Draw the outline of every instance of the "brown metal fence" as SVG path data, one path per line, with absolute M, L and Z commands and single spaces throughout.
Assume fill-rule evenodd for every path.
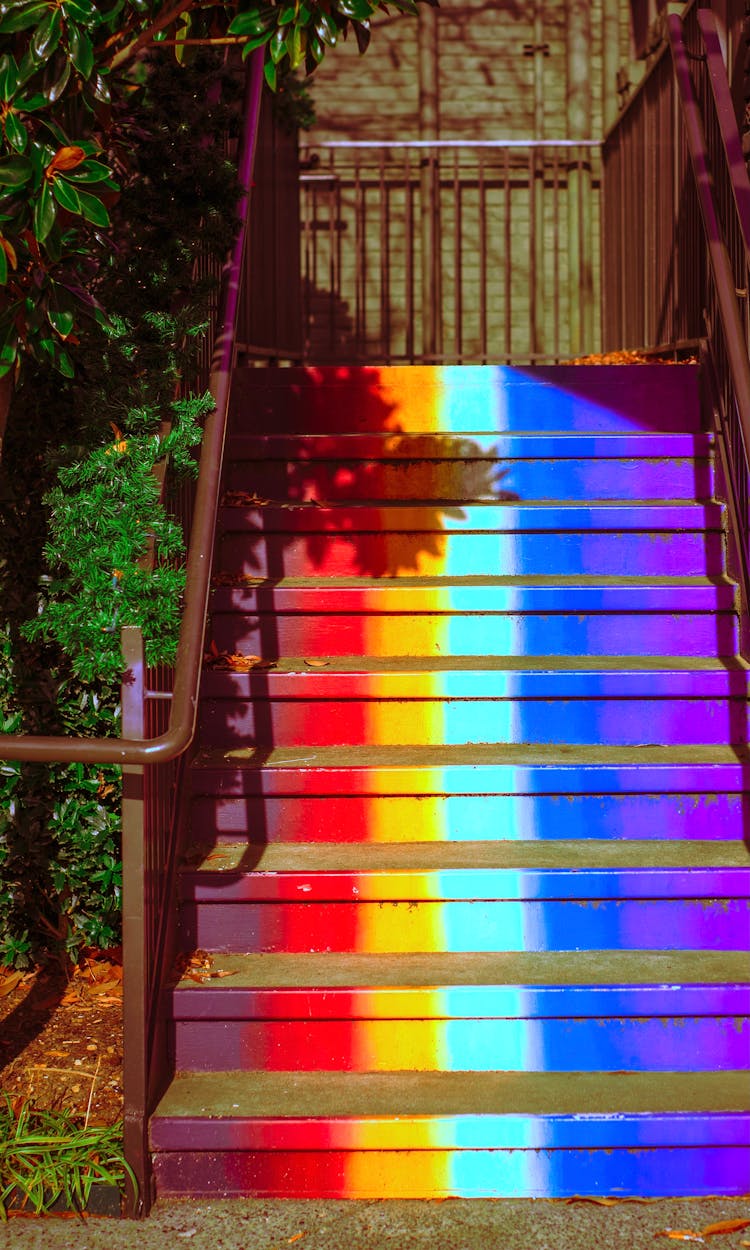
M 369 142 L 306 144 L 301 153 L 303 299 L 307 358 L 312 361 L 438 362 L 443 363 L 553 361 L 598 349 L 600 144 L 592 142 L 500 142 L 407 141 L 375 144 Z
M 604 349 L 624 348 L 673 350 L 691 346 L 701 350 L 705 380 L 718 432 L 745 611 L 750 604 L 750 459 L 750 329 L 747 312 L 750 265 L 750 190 L 713 15 L 694 4 L 682 19 L 673 14 L 667 21 L 668 43 L 604 143 L 603 160 Z
M 204 426 L 198 478 L 194 489 L 167 481 L 165 489 L 173 512 L 189 535 L 185 592 L 176 666 L 146 669 L 141 631 L 133 626 L 121 630 L 126 672 L 122 687 L 122 737 L 105 739 L 25 735 L 0 735 L 0 758 L 40 762 L 120 763 L 123 767 L 124 1135 L 126 1155 L 139 1184 L 139 1195 L 131 1195 L 131 1213 L 143 1214 L 152 1201 L 150 1160 L 147 1139 L 148 1117 L 161 1084 L 166 1078 L 166 1048 L 162 1043 L 161 999 L 163 978 L 171 972 L 172 896 L 181 822 L 182 788 L 179 783 L 195 730 L 200 672 L 231 374 L 234 363 L 240 287 L 243 277 L 248 207 L 263 79 L 261 50 L 249 62 L 241 139 L 238 154 L 238 205 L 241 227 L 232 253 L 223 270 L 217 309 L 196 377 L 186 380 L 192 390 L 210 389 L 216 405 Z M 196 270 L 203 276 L 208 262 L 199 255 Z

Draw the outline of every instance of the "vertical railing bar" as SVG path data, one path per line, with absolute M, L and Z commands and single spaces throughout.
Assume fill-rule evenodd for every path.
M 365 206 L 361 175 L 360 154 L 359 150 L 355 150 L 354 155 L 355 234 L 356 270 L 355 291 L 355 331 L 356 337 L 355 358 L 359 359 L 364 357 L 366 334 L 366 233 Z
M 454 346 L 457 363 L 461 363 L 463 356 L 462 314 L 462 227 L 461 204 L 461 189 L 459 167 L 459 150 L 454 148 L 453 163 L 454 236 Z
M 512 254 L 512 223 L 511 219 L 512 202 L 510 153 L 506 148 L 504 165 L 505 215 L 505 254 L 504 259 L 505 277 L 505 351 L 507 360 L 511 358 L 512 352 L 512 269 L 511 261 Z
M 535 355 L 539 352 L 539 341 L 537 303 L 537 250 L 536 187 L 537 171 L 536 167 L 537 155 L 535 147 L 528 150 L 527 176 L 529 233 L 528 252 L 529 279 L 528 283 L 529 299 L 529 341 L 531 353 Z
M 406 329 L 406 360 L 413 363 L 415 358 L 414 345 L 414 319 L 415 303 L 414 280 L 414 224 L 413 201 L 411 179 L 411 149 L 407 147 L 405 153 L 404 179 L 405 183 L 405 197 L 406 263 L 405 275 L 407 320 Z
M 379 337 L 381 358 L 388 363 L 390 359 L 390 345 L 388 341 L 387 326 L 388 315 L 386 306 L 388 277 L 387 272 L 387 230 L 386 225 L 387 207 L 385 191 L 385 150 L 381 148 L 378 155 L 378 203 L 379 225 L 379 310 L 380 332 Z
M 553 157 L 553 286 L 554 350 L 555 358 L 558 359 L 560 355 L 560 240 L 559 217 L 560 193 L 559 168 L 559 153 L 555 151 Z
M 333 359 L 335 343 L 336 306 L 335 281 L 335 247 L 336 225 L 339 213 L 340 187 L 337 175 L 338 171 L 334 168 L 334 150 L 331 148 L 329 155 L 329 166 L 331 177 L 331 190 L 328 203 L 328 355 Z
M 487 222 L 486 199 L 485 160 L 485 149 L 479 149 L 478 199 L 479 227 L 479 280 L 480 284 L 479 301 L 480 356 L 482 363 L 486 363 L 488 356 L 487 292 Z

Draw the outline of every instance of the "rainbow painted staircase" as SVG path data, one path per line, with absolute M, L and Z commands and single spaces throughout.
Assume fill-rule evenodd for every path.
M 260 655 L 271 664 L 242 672 L 205 671 L 199 752 L 192 768 L 191 846 L 180 879 L 182 945 L 214 953 L 211 979 L 179 981 L 169 996 L 176 1074 L 150 1125 L 160 1194 L 380 1197 L 742 1194 L 750 1190 L 750 757 L 748 753 L 748 665 L 738 654 L 737 588 L 727 575 L 724 507 L 714 497 L 714 436 L 701 428 L 697 368 L 411 368 L 243 371 L 237 375 L 209 636 L 219 651 Z

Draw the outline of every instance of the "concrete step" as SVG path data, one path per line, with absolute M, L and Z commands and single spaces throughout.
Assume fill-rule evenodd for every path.
M 562 578 L 413 578 L 341 579 L 329 584 L 313 579 L 258 579 L 258 585 L 217 585 L 212 597 L 211 636 L 220 650 L 258 654 L 272 660 L 284 655 L 309 657 L 482 656 L 608 655 L 613 656 L 651 655 L 733 656 L 738 648 L 734 585 L 721 579 L 715 582 L 706 579 Z
M 750 897 L 750 852 L 742 841 L 685 842 L 621 841 L 593 844 L 589 841 L 558 840 L 554 842 L 405 843 L 365 845 L 351 843 L 275 845 L 223 844 L 211 849 L 194 864 L 185 865 L 181 872 L 181 896 L 197 901 L 224 902 L 297 900 L 303 896 L 305 901 L 404 901 L 456 899 L 561 899 L 680 897 Z
M 624 1017 L 741 1016 L 750 1013 L 750 965 L 743 953 L 708 951 L 642 951 L 635 958 L 630 951 L 556 952 L 391 954 L 386 957 L 358 953 L 297 955 L 288 953 L 255 955 L 222 954 L 209 971 L 223 974 L 218 978 L 184 975 L 168 993 L 168 1012 L 174 1020 L 383 1020 L 523 1019 L 570 1014 L 591 1020 L 613 1015 Z M 575 1013 L 562 1010 L 574 1002 Z
M 328 435 L 233 437 L 228 445 L 225 490 L 276 501 L 349 503 L 368 500 L 429 500 L 440 503 L 479 500 L 710 500 L 714 490 L 712 443 L 709 435 L 573 435 L 552 437 L 531 434 L 465 437 L 458 435 Z
M 187 976 L 172 989 L 168 1004 L 176 1067 L 180 1071 L 264 1070 L 347 1071 L 515 1071 L 618 1070 L 703 1071 L 740 1069 L 750 1057 L 750 965 L 744 952 L 583 952 L 553 953 L 406 955 L 220 955 L 204 983 Z
M 564 1197 L 578 1193 L 618 1195 L 743 1194 L 750 1162 L 750 1120 L 746 1072 L 686 1073 L 484 1073 L 481 1082 L 482 1112 L 476 1111 L 476 1073 L 234 1073 L 181 1074 L 172 1083 L 152 1120 L 150 1136 L 161 1195 L 383 1197 L 507 1196 Z M 700 1175 L 686 1165 L 701 1150 Z
M 576 670 L 567 656 L 564 667 L 549 659 L 538 666 L 504 665 L 499 657 L 485 657 L 453 667 L 445 660 L 432 671 L 398 661 L 341 665 L 333 661 L 323 670 L 310 669 L 303 659 L 282 661 L 276 669 L 245 673 L 205 673 L 201 701 L 201 741 L 206 745 L 249 745 L 258 744 L 323 746 L 370 743 L 376 745 L 431 745 L 478 742 L 658 743 L 697 742 L 723 743 L 748 741 L 748 672 L 740 668 L 675 669 L 622 662 L 622 668 L 595 669 L 591 663 Z
M 578 432 L 701 432 L 697 366 L 666 368 L 660 365 L 638 367 L 537 366 L 527 369 L 498 366 L 443 367 L 407 366 L 368 368 L 238 369 L 233 378 L 231 424 L 234 432 L 323 433 L 411 433 Z
M 358 747 L 302 749 L 219 748 L 202 750 L 197 755 L 191 771 L 196 793 L 351 796 L 550 795 L 675 794 L 738 793 L 745 788 L 750 772 L 750 755 L 746 747 L 701 745 L 618 747 L 517 744 L 495 746 L 482 745 L 421 748 Z
M 221 951 L 492 951 L 613 949 L 750 950 L 750 857 L 744 843 L 616 843 L 519 843 L 360 845 L 218 846 L 197 867 L 185 867 L 180 874 L 182 932 L 190 947 Z

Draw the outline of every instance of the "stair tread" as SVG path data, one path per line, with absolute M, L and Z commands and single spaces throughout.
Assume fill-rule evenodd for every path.
M 454 656 L 326 656 L 324 667 L 319 664 L 309 665 L 306 657 L 284 656 L 272 661 L 273 669 L 260 668 L 257 672 L 324 677 L 335 674 L 391 674 L 398 676 L 420 673 L 486 672 L 553 673 L 559 672 L 595 674 L 599 672 L 665 674 L 673 672 L 747 673 L 750 668 L 750 663 L 743 656 L 611 656 L 585 655 L 538 656 L 522 655 Z M 212 685 L 228 680 L 249 679 L 253 673 L 206 669 Z
M 155 1119 L 194 1117 L 272 1119 L 387 1117 L 396 1120 L 421 1116 L 554 1115 L 707 1112 L 735 1112 L 750 1109 L 750 1084 L 746 1071 L 700 1072 L 577 1072 L 573 1073 L 483 1072 L 479 1081 L 475 1072 L 287 1072 L 233 1071 L 177 1074 L 156 1110 Z
M 688 764 L 727 765 L 750 765 L 750 748 L 747 744 L 729 745 L 674 745 L 608 746 L 522 743 L 518 744 L 479 744 L 440 746 L 342 746 L 308 748 L 302 747 L 274 748 L 268 747 L 204 748 L 199 751 L 193 762 L 193 768 L 298 769 L 308 766 L 334 768 L 440 769 L 452 765 L 464 768 L 508 766 L 526 767 L 586 765 L 595 766 L 651 765 L 662 766 Z
M 540 587 L 566 590 L 580 586 L 613 588 L 644 587 L 668 588 L 691 586 L 714 589 L 729 587 L 736 592 L 736 583 L 725 574 L 703 575 L 617 575 L 595 574 L 548 575 L 496 574 L 459 576 L 454 574 L 434 575 L 373 576 L 321 577 L 307 576 L 257 577 L 250 574 L 234 573 L 219 573 L 214 580 L 214 589 L 220 589 L 227 585 L 257 589 L 305 589 L 318 590 L 322 587 L 338 590 L 432 588 L 439 589 L 465 586 Z
M 543 870 L 600 871 L 610 869 L 678 869 L 747 868 L 750 863 L 750 849 L 740 841 L 637 841 L 597 842 L 593 847 L 590 841 L 521 842 L 515 841 L 362 843 L 300 843 L 286 844 L 220 843 L 185 871 L 216 873 L 244 871 L 250 873 L 436 873 L 448 871 Z
M 750 964 L 746 952 L 720 951 L 613 951 L 488 953 L 390 953 L 383 955 L 356 953 L 310 953 L 220 954 L 216 965 L 233 975 L 226 980 L 201 982 L 184 976 L 178 983 L 179 990 L 192 993 L 240 990 L 251 988 L 318 988 L 353 987 L 438 988 L 454 986 L 546 986 L 551 985 L 608 987 L 659 985 L 750 985 Z

